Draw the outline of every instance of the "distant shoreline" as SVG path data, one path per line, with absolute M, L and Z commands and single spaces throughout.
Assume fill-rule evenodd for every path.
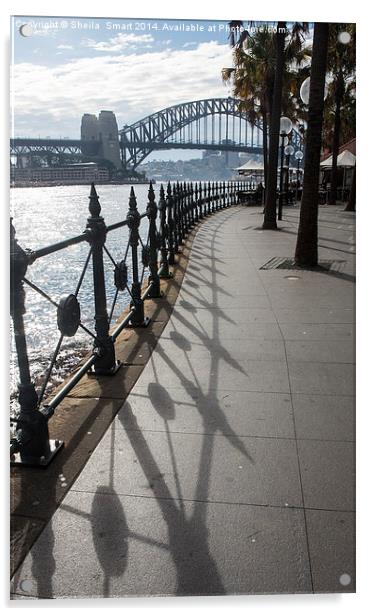
M 83 185 L 91 185 L 92 181 L 88 180 L 80 180 L 78 181 L 67 181 L 63 182 L 55 181 L 46 181 L 24 182 L 10 182 L 10 188 L 42 187 L 74 186 Z M 138 181 L 134 180 L 116 181 L 100 181 L 98 180 L 93 183 L 98 186 L 101 185 L 149 185 L 150 180 L 146 180 Z M 153 179 L 152 182 L 154 184 L 157 182 Z

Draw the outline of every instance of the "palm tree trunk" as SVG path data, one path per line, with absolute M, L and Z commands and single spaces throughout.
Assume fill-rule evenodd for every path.
M 334 124 L 334 128 L 332 148 L 332 159 L 331 182 L 329 201 L 329 204 L 334 205 L 336 204 L 337 192 L 337 185 L 338 175 L 337 160 L 339 152 L 340 133 L 341 125 L 341 110 L 342 96 L 337 92 L 336 98 L 336 102 Z
M 282 96 L 282 90 L 283 74 L 285 62 L 284 50 L 285 44 L 285 34 L 286 22 L 278 22 L 277 26 L 276 43 L 276 65 L 274 86 L 273 101 L 270 118 L 269 131 L 269 146 L 268 167 L 266 193 L 263 229 L 277 229 L 276 214 L 277 182 L 277 172 L 279 143 L 280 123 Z
M 352 182 L 351 187 L 349 198 L 347 205 L 344 210 L 345 211 L 349 211 L 354 212 L 356 208 L 356 166 L 354 166 L 352 178 Z
M 303 191 L 301 204 L 299 225 L 295 256 L 296 263 L 302 267 L 318 265 L 318 203 L 320 160 L 322 141 L 322 130 L 324 99 L 324 90 L 326 73 L 329 23 L 315 23 L 311 68 L 310 88 L 306 150 L 304 173 Z
M 268 160 L 268 136 L 267 119 L 267 115 L 265 107 L 262 108 L 263 140 L 263 154 L 264 176 L 264 191 L 267 187 L 267 182 Z

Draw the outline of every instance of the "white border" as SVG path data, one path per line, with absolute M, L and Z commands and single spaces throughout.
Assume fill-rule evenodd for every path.
M 357 147 L 357 205 L 358 209 L 357 240 L 358 270 L 357 303 L 358 346 L 357 425 L 357 509 L 357 593 L 353 595 L 293 595 L 205 598 L 102 600 L 34 601 L 8 602 L 8 550 L 3 548 L 1 596 L 4 608 L 17 613 L 24 609 L 56 608 L 64 610 L 77 608 L 82 611 L 111 608 L 123 609 L 128 613 L 148 608 L 154 614 L 177 610 L 181 613 L 208 611 L 218 614 L 229 608 L 237 613 L 254 614 L 259 610 L 271 610 L 275 615 L 296 613 L 307 614 L 348 614 L 350 610 L 356 610 L 358 615 L 366 612 L 370 565 L 368 553 L 370 535 L 369 522 L 371 513 L 370 492 L 370 429 L 370 395 L 368 385 L 371 378 L 368 358 L 371 341 L 370 315 L 371 311 L 370 284 L 371 256 L 365 252 L 370 244 L 371 187 L 367 186 L 371 176 L 370 131 L 370 21 L 365 9 L 366 3 L 355 0 L 351 3 L 340 3 L 336 0 L 312 0 L 306 3 L 267 0 L 263 3 L 250 4 L 245 0 L 235 0 L 234 4 L 209 2 L 203 4 L 198 0 L 189 0 L 185 3 L 150 2 L 146 0 L 128 5 L 108 0 L 103 2 L 92 1 L 83 5 L 71 0 L 58 4 L 38 0 L 5 0 L 1 7 L 0 27 L 1 31 L 3 88 L 1 124 L 1 134 L 5 137 L 1 146 L 2 196 L 1 214 L 3 237 L 0 263 L 2 268 L 3 298 L 8 296 L 8 138 L 9 134 L 8 97 L 9 20 L 10 14 L 71 16 L 224 19 L 229 20 L 234 18 L 264 20 L 284 19 L 289 20 L 357 22 L 357 112 L 358 124 Z M 4 447 L 4 468 L 2 522 L 3 546 L 8 546 L 8 503 L 8 471 L 6 454 L 8 447 L 8 400 L 7 395 L 8 355 L 4 340 L 8 340 L 8 302 L 2 300 L 1 305 L 1 324 L 3 329 L 0 372 L 2 399 L 2 443 Z

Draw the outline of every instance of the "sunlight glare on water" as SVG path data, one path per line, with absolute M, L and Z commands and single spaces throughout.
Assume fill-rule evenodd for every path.
M 11 188 L 11 212 L 18 242 L 22 248 L 35 250 L 80 234 L 85 230 L 88 213 L 90 186 L 74 186 Z M 57 312 L 56 307 L 25 284 L 26 302 L 25 327 L 32 375 L 38 385 L 47 367 L 60 335 L 57 325 Z M 89 244 L 84 242 L 38 259 L 27 269 L 26 277 L 58 303 L 62 295 L 74 293 L 89 250 Z M 126 219 L 130 190 L 130 185 L 105 185 L 96 187 L 106 225 Z M 53 385 L 59 383 L 78 362 L 84 353 L 92 347 L 92 339 L 80 329 L 73 338 L 65 338 L 52 380 Z M 90 262 L 79 295 L 82 323 L 94 333 L 94 304 L 92 270 Z M 128 228 L 124 227 L 108 234 L 106 245 L 116 262 L 124 258 L 128 240 Z M 106 280 L 107 308 L 109 314 L 115 291 L 113 280 L 113 263 L 104 255 Z M 147 205 L 148 185 L 137 185 L 135 191 L 139 213 L 144 212 Z M 130 297 L 126 291 L 120 292 L 113 318 L 113 322 L 128 304 Z M 11 350 L 11 387 L 13 399 L 18 378 L 14 348 Z M 143 243 L 147 242 L 148 222 L 146 218 L 141 223 L 140 232 Z M 127 262 L 130 277 L 131 263 L 130 251 Z M 154 185 L 157 200 L 160 185 Z M 141 246 L 139 246 L 139 260 L 141 260 Z

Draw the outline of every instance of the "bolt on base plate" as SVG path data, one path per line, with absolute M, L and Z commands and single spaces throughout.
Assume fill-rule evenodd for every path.
M 101 369 L 96 370 L 94 366 L 94 364 L 90 370 L 88 370 L 87 374 L 89 377 L 110 376 L 114 376 L 121 367 L 122 366 L 122 362 L 120 360 L 116 360 L 115 366 L 110 370 L 99 370 Z
M 160 279 L 168 279 L 173 278 L 173 274 L 172 272 L 164 273 L 166 272 L 161 272 L 158 274 Z
M 59 451 L 64 445 L 64 442 L 57 439 L 55 440 L 49 440 L 49 452 L 47 455 L 38 457 L 36 456 L 24 456 L 19 452 L 11 456 L 10 462 L 11 466 L 22 466 L 33 467 L 46 468 Z
M 150 324 L 151 320 L 151 318 L 146 316 L 142 322 L 138 324 L 134 324 L 130 322 L 127 326 L 129 328 L 142 328 L 146 327 Z

